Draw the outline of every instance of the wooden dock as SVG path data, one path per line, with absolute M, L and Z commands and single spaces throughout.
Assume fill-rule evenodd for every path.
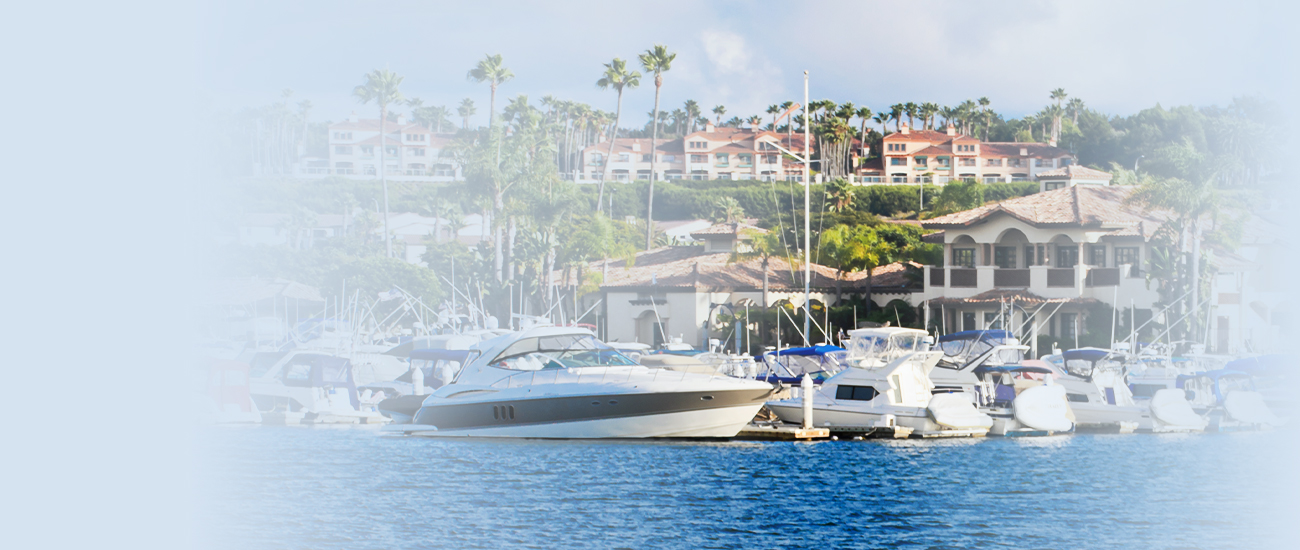
M 765 423 L 751 423 L 741 430 L 734 438 L 740 440 L 777 441 L 814 441 L 831 439 L 830 430 L 826 428 L 811 428 L 805 429 L 798 425 L 763 422 Z

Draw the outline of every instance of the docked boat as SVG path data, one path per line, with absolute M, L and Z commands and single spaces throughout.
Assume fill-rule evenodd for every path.
M 1207 431 L 1241 431 L 1267 429 L 1281 425 L 1280 419 L 1270 410 L 1260 393 L 1256 391 L 1251 376 L 1246 372 L 1224 369 L 1179 376 L 1178 383 L 1193 409 L 1208 420 Z
M 388 421 L 369 403 L 362 405 L 362 395 L 358 392 L 351 362 L 346 358 L 312 351 L 296 350 L 284 354 L 280 359 L 271 364 L 254 364 L 249 381 L 249 393 L 261 414 L 264 422 L 295 424 L 304 422 L 317 423 L 383 423 Z
M 799 385 L 804 374 L 808 374 L 814 384 L 821 384 L 844 369 L 847 353 L 845 349 L 837 346 L 823 344 L 814 346 L 788 348 L 766 352 L 762 357 L 762 365 L 758 366 L 756 377 L 763 381 L 793 385 Z
M 1023 364 L 1025 352 L 1029 350 L 1008 332 L 1000 330 L 973 330 L 944 335 L 937 340 L 944 355 L 930 374 L 936 393 L 964 393 L 982 412 L 994 419 L 989 435 L 1012 436 L 1044 436 L 1072 431 L 1074 419 L 1063 388 L 1053 382 L 1051 370 L 1043 367 Z
M 568 438 L 732 437 L 751 421 L 773 390 L 772 385 L 758 381 L 641 366 L 596 338 L 589 330 L 571 327 L 539 327 L 483 341 L 452 383 L 442 386 L 425 398 L 411 425 L 392 427 L 405 433 L 430 436 Z
M 1080 348 L 1045 357 L 1044 362 L 1061 368 L 1057 383 L 1063 386 L 1077 425 L 1081 429 L 1093 431 L 1112 431 L 1126 433 L 1137 431 L 1161 433 L 1202 431 L 1205 426 L 1205 419 L 1194 412 L 1181 393 L 1173 389 L 1155 389 L 1148 399 L 1135 399 L 1127 381 L 1125 365 L 1130 362 L 1125 354 L 1099 348 Z
M 994 422 L 990 417 L 976 410 L 970 399 L 961 395 L 947 393 L 933 394 L 934 385 L 928 374 L 943 356 L 942 352 L 929 350 L 926 332 L 914 329 L 884 327 L 850 331 L 844 362 L 847 368 L 842 368 L 819 385 L 800 389 L 801 393 L 813 391 L 812 416 L 814 426 L 829 428 L 832 433 L 868 433 L 883 428 L 905 427 L 915 438 L 984 436 Z M 782 421 L 801 424 L 804 420 L 803 397 L 770 401 L 767 405 Z

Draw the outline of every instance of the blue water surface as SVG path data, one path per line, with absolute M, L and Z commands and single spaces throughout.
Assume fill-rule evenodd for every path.
M 373 428 L 256 427 L 206 430 L 196 484 L 201 496 L 197 547 L 223 549 L 616 548 L 1300 548 L 1295 432 L 1186 435 L 1083 435 L 1011 439 L 791 442 L 452 440 L 388 436 Z

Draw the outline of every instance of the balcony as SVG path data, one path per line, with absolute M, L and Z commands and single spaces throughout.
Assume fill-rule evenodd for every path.
M 1085 285 L 1089 287 L 1100 287 L 1115 286 L 1119 285 L 1120 279 L 1120 268 L 1090 268 L 1085 278 Z
M 1047 274 L 1047 287 L 1066 288 L 1075 286 L 1075 268 L 1049 268 Z
M 950 279 L 949 286 L 953 288 L 975 288 L 978 284 L 977 270 L 974 268 L 952 268 L 949 275 Z
M 994 286 L 998 288 L 1027 288 L 1031 285 L 1030 280 L 1030 270 L 1026 268 L 1024 269 L 996 269 L 994 272 Z
M 941 287 L 945 286 L 945 268 L 941 267 L 929 267 L 929 284 L 933 287 Z

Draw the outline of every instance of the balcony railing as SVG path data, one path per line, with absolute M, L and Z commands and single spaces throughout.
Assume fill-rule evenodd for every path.
M 945 268 L 941 267 L 932 267 L 929 269 L 930 273 L 930 286 L 935 287 L 941 287 L 945 286 Z
M 1093 287 L 1116 286 L 1119 284 L 1120 274 L 1120 268 L 1091 268 L 1088 272 L 1085 281 L 1086 286 Z
M 950 277 L 949 286 L 955 288 L 975 288 L 977 285 L 977 270 L 973 268 L 952 268 L 950 271 Z
M 1047 286 L 1051 287 L 1066 288 L 1075 286 L 1075 268 L 1050 268 L 1047 274 Z
M 1030 285 L 1030 269 L 996 269 L 994 272 L 994 286 L 1000 288 L 1028 288 Z

